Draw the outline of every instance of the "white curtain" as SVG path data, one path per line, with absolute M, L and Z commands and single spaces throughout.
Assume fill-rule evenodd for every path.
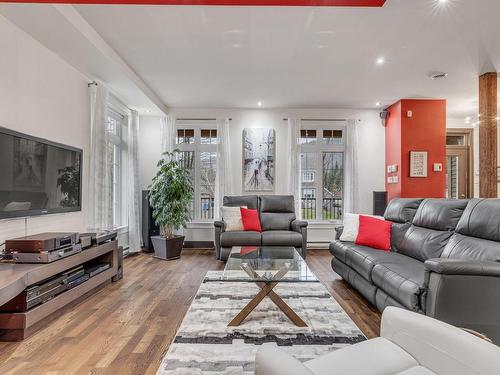
M 138 149 L 139 125 L 139 115 L 137 111 L 132 110 L 129 122 L 127 138 L 128 162 L 128 182 L 128 223 L 129 245 L 129 252 L 139 252 L 141 248 L 140 212 L 140 204 L 141 200 L 139 186 L 139 172 Z
M 106 146 L 108 134 L 106 130 L 106 117 L 108 97 L 109 95 L 107 90 L 103 85 L 93 83 L 89 85 L 90 97 L 91 142 L 90 147 L 90 163 L 88 183 L 88 204 L 87 226 L 89 231 L 99 231 L 111 228 L 113 222 L 111 205 L 113 201 L 112 196 L 112 188 L 111 161 L 107 157 Z
M 176 135 L 175 130 L 175 124 L 176 120 L 171 114 L 166 116 L 162 116 L 160 120 L 161 131 L 162 153 L 168 152 L 172 152 L 175 148 L 175 139 Z
M 300 137 L 301 119 L 288 119 L 288 135 L 287 140 L 288 144 L 286 149 L 290 151 L 290 156 L 287 160 L 287 193 L 295 197 L 295 210 L 297 218 L 301 218 L 301 172 L 300 153 L 300 146 L 298 142 Z
M 217 119 L 217 138 L 218 136 L 217 151 L 216 177 L 214 207 L 215 207 L 214 214 L 216 220 L 220 219 L 220 208 L 223 203 L 223 198 L 225 195 L 229 195 L 233 193 L 232 178 L 232 171 L 231 167 L 232 163 L 230 147 L 231 148 L 229 132 L 229 119 Z
M 352 119 L 347 121 L 347 136 L 345 156 L 345 180 L 344 203 L 344 212 L 349 213 L 358 213 L 359 207 L 359 192 L 358 159 L 358 125 L 356 120 Z

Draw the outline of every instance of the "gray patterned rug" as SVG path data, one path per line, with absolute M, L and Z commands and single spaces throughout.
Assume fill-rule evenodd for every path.
M 228 322 L 256 295 L 259 289 L 255 284 L 251 283 L 217 281 L 222 271 L 209 271 L 198 291 L 156 375 L 187 374 L 211 375 L 215 374 L 240 375 L 253 374 L 255 353 L 263 343 L 274 343 L 301 361 L 305 361 L 322 355 L 326 353 L 367 339 L 321 283 L 279 283 L 274 290 L 309 326 L 304 328 L 297 327 L 266 297 L 239 327 L 227 327 Z

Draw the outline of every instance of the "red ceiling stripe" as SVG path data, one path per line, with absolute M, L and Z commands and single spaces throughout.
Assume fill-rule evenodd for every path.
M 5 0 L 0 0 L 0 2 L 19 3 L 54 3 L 77 4 L 111 4 L 134 5 L 187 5 L 210 6 L 314 6 L 337 7 L 382 7 L 386 0 Z

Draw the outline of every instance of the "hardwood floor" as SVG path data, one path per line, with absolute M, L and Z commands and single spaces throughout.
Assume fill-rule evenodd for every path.
M 213 251 L 185 249 L 181 260 L 168 262 L 155 259 L 151 255 L 141 254 L 125 259 L 125 274 L 122 280 L 107 286 L 94 295 L 71 308 L 45 328 L 23 342 L 13 343 L 0 342 L 0 374 L 48 374 L 52 375 L 87 374 L 155 374 L 165 353 L 207 270 L 223 270 L 223 263 L 215 260 Z M 380 314 L 342 280 L 336 279 L 330 265 L 331 255 L 326 250 L 310 250 L 308 262 L 312 270 L 365 334 L 369 338 L 379 335 Z

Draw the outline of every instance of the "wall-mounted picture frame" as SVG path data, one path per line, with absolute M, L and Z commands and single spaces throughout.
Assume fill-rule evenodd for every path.
M 243 164 L 242 168 L 243 184 L 243 190 L 246 192 L 270 192 L 274 191 L 275 175 L 275 130 L 271 128 L 249 128 L 243 130 Z
M 428 153 L 425 151 L 410 151 L 410 177 L 423 178 L 428 177 Z

